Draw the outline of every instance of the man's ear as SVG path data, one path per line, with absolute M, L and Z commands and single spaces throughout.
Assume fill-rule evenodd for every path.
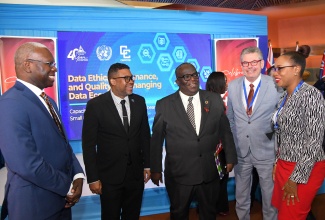
M 263 59 L 262 58 L 261 63 L 261 67 L 263 70 L 265 63 Z
M 30 66 L 31 62 L 25 61 L 22 63 L 22 67 L 25 72 L 31 72 L 31 64 Z
M 177 78 L 175 81 L 178 86 L 179 86 L 179 82 Z
M 110 85 L 114 85 L 115 87 L 116 83 L 116 80 L 112 78 L 110 80 L 109 78 Z

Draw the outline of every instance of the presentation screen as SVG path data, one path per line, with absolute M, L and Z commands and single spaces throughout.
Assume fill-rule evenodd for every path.
M 192 63 L 200 74 L 200 87 L 204 89 L 207 78 L 211 72 L 211 66 L 212 60 L 211 55 L 212 47 L 210 34 L 181 34 L 159 33 L 127 33 L 83 32 L 58 32 L 58 52 L 59 62 L 58 71 L 60 83 L 60 99 L 62 119 L 65 125 L 69 127 L 67 131 L 69 140 L 80 140 L 82 127 L 83 115 L 88 100 L 106 92 L 110 89 L 107 79 L 107 72 L 111 64 L 118 62 L 129 65 L 132 73 L 136 78 L 133 92 L 145 97 L 148 110 L 149 123 L 151 127 L 154 118 L 156 101 L 176 91 L 179 88 L 175 82 L 175 68 L 183 62 L 187 62 Z

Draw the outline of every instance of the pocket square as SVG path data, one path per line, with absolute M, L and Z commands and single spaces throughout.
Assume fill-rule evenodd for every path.
M 274 132 L 273 130 L 272 132 L 268 133 L 266 133 L 266 135 L 270 141 L 272 139 Z

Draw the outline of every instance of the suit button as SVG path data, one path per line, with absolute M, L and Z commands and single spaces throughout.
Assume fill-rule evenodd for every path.
M 126 152 L 125 157 L 128 157 L 128 154 Z
M 247 138 L 249 138 L 249 135 L 247 135 Z
M 200 142 L 200 138 L 198 138 L 197 141 Z
M 248 123 L 249 124 L 251 124 L 250 120 Z
M 202 157 L 201 153 L 199 156 L 200 157 Z
M 127 141 L 131 140 L 129 139 L 128 137 Z

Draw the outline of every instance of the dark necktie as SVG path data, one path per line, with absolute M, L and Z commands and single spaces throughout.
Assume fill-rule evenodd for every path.
M 250 115 L 252 114 L 252 105 L 250 106 L 251 103 L 254 95 L 254 85 L 252 84 L 248 85 L 250 86 L 250 90 L 248 96 L 247 110 L 247 114 Z
M 66 139 L 65 134 L 64 134 L 62 125 L 56 113 L 55 112 L 54 108 L 49 99 L 47 95 L 46 95 L 43 91 L 41 95 L 40 95 L 44 100 L 48 107 L 50 111 L 50 113 L 52 117 L 60 132 L 64 138 L 65 139 Z
M 194 129 L 195 131 L 196 129 L 195 120 L 194 109 L 193 102 L 192 104 L 193 97 L 189 97 L 188 101 L 187 110 L 187 114 L 192 125 Z
M 127 133 L 129 130 L 129 126 L 127 113 L 125 105 L 126 100 L 125 102 L 124 98 L 123 100 L 120 101 L 122 102 L 120 102 L 122 106 L 123 120 L 124 127 Z

